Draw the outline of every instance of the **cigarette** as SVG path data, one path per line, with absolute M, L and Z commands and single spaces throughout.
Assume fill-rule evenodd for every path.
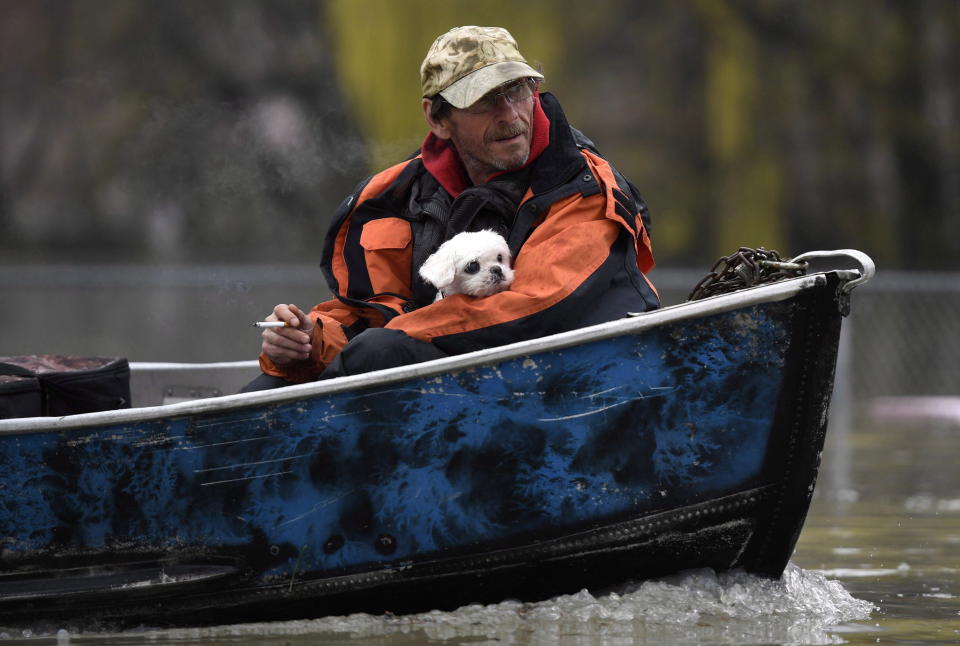
M 258 321 L 253 323 L 253 327 L 260 328 L 272 328 L 291 327 L 288 323 L 284 321 Z

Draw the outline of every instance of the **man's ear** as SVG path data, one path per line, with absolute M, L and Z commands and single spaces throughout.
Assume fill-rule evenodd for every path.
M 445 140 L 450 138 L 451 134 L 448 126 L 446 120 L 436 120 L 431 116 L 432 100 L 428 98 L 423 98 L 422 106 L 426 122 L 432 133 L 437 137 Z

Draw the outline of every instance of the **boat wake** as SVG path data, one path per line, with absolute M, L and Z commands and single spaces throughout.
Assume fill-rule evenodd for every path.
M 406 644 L 427 641 L 495 640 L 501 643 L 563 643 L 732 644 L 775 643 L 844 644 L 835 627 L 846 622 L 868 619 L 874 609 L 871 603 L 852 597 L 838 581 L 828 579 L 822 574 L 789 564 L 780 580 L 769 580 L 737 571 L 718 574 L 709 569 L 690 571 L 655 581 L 632 584 L 596 596 L 585 591 L 534 603 L 507 601 L 491 605 L 469 605 L 450 612 L 435 611 L 407 616 L 358 614 L 309 620 L 152 631 L 131 631 L 118 634 L 90 634 L 70 635 L 61 630 L 57 637 L 58 646 L 69 644 L 213 643 L 254 644 L 288 643 L 295 637 L 325 644 L 345 643 L 360 639 L 374 639 L 383 644 Z

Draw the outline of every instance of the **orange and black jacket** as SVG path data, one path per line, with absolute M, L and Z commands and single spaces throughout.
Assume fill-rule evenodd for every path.
M 660 299 L 646 275 L 654 266 L 648 231 L 650 218 L 638 192 L 620 173 L 599 155 L 592 143 L 569 125 L 555 97 L 546 93 L 536 97 L 530 160 L 524 168 L 493 176 L 486 184 L 472 187 L 454 148 L 430 135 L 418 155 L 367 179 L 339 206 L 326 241 L 321 265 L 335 298 L 314 307 L 309 315 L 319 323 L 313 334 L 311 359 L 279 367 L 261 354 L 262 371 L 295 382 L 313 381 L 351 338 L 370 327 L 394 328 L 431 343 L 451 355 L 574 329 L 624 317 L 627 313 L 658 308 Z M 509 290 L 482 299 L 458 294 L 433 302 L 435 291 L 420 279 L 417 269 L 438 245 L 459 231 L 493 228 L 503 233 L 514 255 L 515 279 Z

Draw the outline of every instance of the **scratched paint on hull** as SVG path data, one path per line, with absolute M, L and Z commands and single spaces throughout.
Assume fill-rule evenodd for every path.
M 758 484 L 782 377 L 793 305 L 781 302 L 661 327 L 636 336 L 624 336 L 480 367 L 381 387 L 229 412 L 81 430 L 2 437 L 0 536 L 9 561 L 29 559 L 52 547 L 62 554 L 170 553 L 201 549 L 206 553 L 238 555 L 266 578 L 349 570 L 375 563 L 399 562 L 523 535 L 543 536 L 650 511 L 673 508 Z

